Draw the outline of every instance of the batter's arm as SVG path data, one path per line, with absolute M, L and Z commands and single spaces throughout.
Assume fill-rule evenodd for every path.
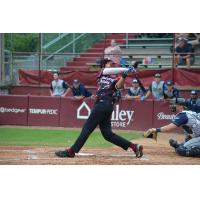
M 125 78 L 121 77 L 116 84 L 116 89 L 123 89 L 124 88 Z
M 114 75 L 122 73 L 131 70 L 128 68 L 118 67 L 112 68 L 108 67 L 110 68 L 105 68 L 103 71 L 103 75 L 109 75 L 114 74 Z M 135 71 L 136 73 L 136 70 Z M 133 74 L 133 71 L 132 72 Z

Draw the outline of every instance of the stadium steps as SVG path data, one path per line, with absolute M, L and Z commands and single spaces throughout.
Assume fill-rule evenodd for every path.
M 96 43 L 90 48 L 88 49 L 83 53 L 76 57 L 71 61 L 65 64 L 67 65 L 60 68 L 60 72 L 66 72 L 67 70 L 71 70 L 84 69 L 82 70 L 88 69 L 89 71 L 89 65 L 88 67 L 87 63 L 91 63 L 96 62 L 96 59 L 103 56 L 104 52 L 104 49 L 109 46 L 112 39 L 116 39 L 115 40 L 117 43 L 122 45 L 126 43 L 125 36 L 127 35 L 123 33 L 112 33 L 114 34 L 110 34 L 106 35 L 106 38 Z M 134 34 L 130 34 L 131 37 L 134 37 Z

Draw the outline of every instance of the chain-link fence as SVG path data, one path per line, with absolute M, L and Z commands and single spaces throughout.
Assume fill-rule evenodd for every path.
M 1 87 L 4 86 L 13 84 L 14 85 L 19 83 L 18 72 L 19 69 L 32 70 L 39 70 L 58 71 L 62 68 L 72 67 L 77 68 L 84 67 L 93 68 L 98 67 L 97 59 L 104 56 L 104 50 L 107 45 L 108 47 L 107 38 L 110 34 L 98 33 L 94 34 L 90 33 L 62 33 L 58 34 L 40 34 L 41 38 L 41 42 L 38 45 L 38 51 L 32 52 L 18 52 L 7 50 L 1 51 Z M 174 44 L 174 40 L 171 36 L 159 38 L 146 38 L 136 37 L 131 34 L 126 34 L 119 45 L 121 49 L 121 58 L 130 64 L 134 61 L 138 60 L 142 61 L 140 67 L 144 69 L 163 68 L 170 68 L 175 67 L 173 46 Z M 200 67 L 200 55 L 197 45 L 196 50 L 193 54 L 195 58 L 192 68 Z M 101 44 L 94 46 L 96 44 L 101 41 Z M 39 47 L 41 44 L 41 50 Z

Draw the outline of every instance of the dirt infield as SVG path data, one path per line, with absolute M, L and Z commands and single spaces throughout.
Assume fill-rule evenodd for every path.
M 143 158 L 139 159 L 135 158 L 134 154 L 130 151 L 126 152 L 117 147 L 108 148 L 104 149 L 84 148 L 82 150 L 75 158 L 59 158 L 54 155 L 55 150 L 64 149 L 61 147 L 31 147 L 9 146 L 0 146 L 0 165 L 39 165 L 69 165 L 73 164 L 78 165 L 114 165 L 112 164 L 121 165 L 142 165 L 163 164 L 163 165 L 167 164 L 171 165 L 172 164 L 177 165 L 182 164 L 191 165 L 196 164 L 200 164 L 200 158 L 195 158 L 183 157 L 176 155 L 173 149 L 169 146 L 168 141 L 169 138 L 173 138 L 182 141 L 183 139 L 183 135 L 177 134 L 160 134 L 157 144 L 155 141 L 148 139 L 142 139 L 135 141 L 144 145 L 144 154 Z

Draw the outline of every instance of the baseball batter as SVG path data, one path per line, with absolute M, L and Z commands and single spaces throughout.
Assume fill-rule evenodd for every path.
M 200 157 L 200 114 L 197 113 L 192 111 L 187 111 L 185 107 L 186 103 L 185 99 L 181 98 L 177 98 L 174 103 L 171 107 L 172 111 L 177 113 L 175 117 L 170 124 L 167 125 L 160 128 L 152 128 L 147 131 L 144 135 L 144 137 L 157 139 L 157 134 L 161 132 L 168 132 L 173 130 L 178 127 L 182 127 L 187 133 L 189 136 L 184 143 L 179 144 L 178 142 L 172 139 L 169 140 L 169 144 L 173 147 L 178 155 L 183 156 Z
M 124 68 L 112 68 L 113 61 L 107 58 L 104 61 L 102 65 L 102 69 L 98 77 L 97 84 L 98 84 L 97 95 L 97 99 L 89 117 L 83 127 L 81 132 L 79 136 L 73 145 L 68 149 L 60 151 L 55 152 L 56 155 L 60 157 L 74 157 L 75 153 L 79 152 L 87 140 L 90 135 L 98 125 L 103 136 L 106 140 L 120 147 L 125 150 L 129 148 L 133 150 L 137 158 L 143 157 L 143 146 L 139 144 L 135 144 L 123 138 L 112 132 L 111 125 L 111 115 L 113 111 L 114 101 L 113 97 L 116 91 L 124 87 L 125 80 L 128 74 L 134 74 L 136 71 L 134 67 Z M 116 74 L 122 74 L 121 78 L 116 78 Z M 135 67 L 139 64 L 135 63 Z

